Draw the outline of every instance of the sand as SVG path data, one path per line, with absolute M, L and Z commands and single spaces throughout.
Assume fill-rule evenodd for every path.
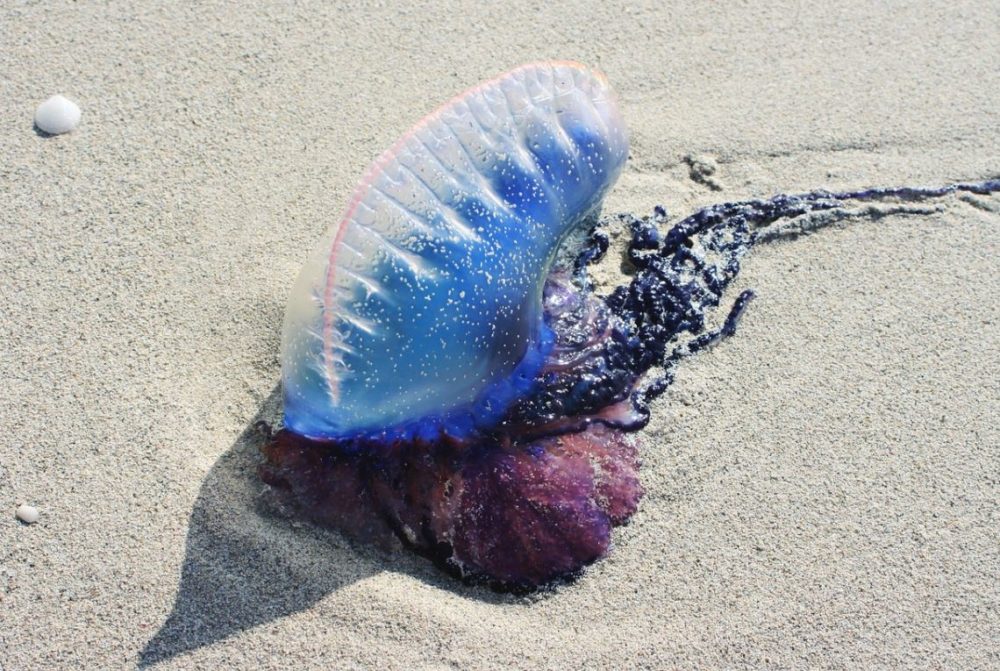
M 992 2 L 852 3 L 806 9 L 795 3 L 633 3 L 611 10 L 598 4 L 466 2 L 430 9 L 341 9 L 322 3 L 243 8 L 217 3 L 6 3 L 0 11 L 0 533 L 0 669 L 205 668 L 570 669 L 787 667 L 802 668 L 983 668 L 1000 665 L 1000 265 L 1000 198 L 946 198 L 932 215 L 867 219 L 758 249 L 746 260 L 739 284 L 758 291 L 737 336 L 685 363 L 641 436 L 646 496 L 632 523 L 616 534 L 614 552 L 571 585 L 526 600 L 459 585 L 416 557 L 381 553 L 275 514 L 255 475 L 254 420 L 278 416 L 278 336 L 285 297 L 308 248 L 338 213 L 368 162 L 425 112 L 459 90 L 517 64 L 544 58 L 574 59 L 603 68 L 616 88 L 632 135 L 632 157 L 605 211 L 646 213 L 662 202 L 676 217 L 713 202 L 811 189 L 942 183 L 1000 176 L 1000 16 Z M 82 125 L 69 135 L 46 139 L 31 128 L 35 106 L 59 92 L 83 109 Z M 716 162 L 715 185 L 692 177 L 689 156 Z M 14 515 L 21 502 L 39 507 L 39 523 L 24 526 Z M 621 260 L 611 257 L 598 274 L 610 282 Z

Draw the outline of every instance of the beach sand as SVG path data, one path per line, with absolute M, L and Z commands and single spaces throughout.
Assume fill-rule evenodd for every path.
M 254 420 L 278 418 L 279 334 L 284 301 L 307 250 L 338 215 L 369 162 L 424 113 L 469 85 L 526 61 L 574 59 L 603 69 L 616 89 L 632 138 L 631 158 L 604 211 L 644 214 L 663 203 L 675 218 L 714 202 L 823 188 L 940 184 L 1000 176 L 1000 20 L 995 2 L 851 3 L 805 9 L 795 3 L 590 5 L 518 2 L 492 7 L 469 1 L 428 10 L 339 9 L 321 2 L 241 8 L 220 3 L 6 3 L 0 10 L 0 592 L 0 669 L 135 668 L 627 669 L 768 667 L 861 668 L 983 668 L 1000 665 L 1000 264 L 1000 197 L 948 197 L 930 215 L 869 217 L 756 249 L 746 260 L 738 284 L 758 291 L 735 337 L 684 363 L 640 438 L 646 496 L 631 524 L 616 533 L 614 551 L 573 584 L 525 599 L 460 585 L 417 557 L 383 553 L 283 516 L 255 476 Z M 35 105 L 60 92 L 83 109 L 82 125 L 71 135 L 45 138 L 31 129 Z M 686 156 L 716 161 L 715 185 L 692 179 Z M 13 511 L 24 501 L 41 509 L 37 525 L 20 524 Z M 613 255 L 596 274 L 607 284 L 620 269 Z

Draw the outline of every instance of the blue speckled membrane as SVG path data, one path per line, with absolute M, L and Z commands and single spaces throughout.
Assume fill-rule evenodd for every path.
M 289 301 L 283 333 L 282 364 L 286 427 L 303 436 L 322 439 L 373 434 L 400 437 L 435 437 L 443 431 L 458 438 L 498 422 L 512 402 L 528 390 L 552 343 L 542 319 L 542 289 L 559 244 L 596 209 L 620 172 L 628 153 L 627 136 L 611 90 L 604 77 L 575 63 L 542 63 L 519 68 L 466 92 L 426 118 L 376 161 L 354 194 L 344 218 L 328 230 L 300 274 Z

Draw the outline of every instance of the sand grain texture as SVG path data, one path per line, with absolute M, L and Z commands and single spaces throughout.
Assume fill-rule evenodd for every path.
M 759 249 L 746 261 L 739 285 L 759 291 L 736 337 L 684 364 L 643 436 L 645 499 L 632 524 L 617 534 L 615 552 L 573 585 L 526 601 L 457 585 L 417 558 L 385 555 L 275 514 L 254 474 L 253 420 L 277 414 L 278 338 L 284 300 L 307 249 L 340 210 L 369 161 L 423 114 L 459 90 L 524 61 L 567 57 L 603 68 L 616 88 L 633 138 L 632 157 L 605 210 L 644 213 L 663 202 L 676 217 L 713 202 L 784 192 L 983 179 L 1000 175 L 1000 12 L 996 4 L 965 1 L 803 8 L 774 2 L 693 6 L 638 2 L 611 11 L 599 3 L 459 3 L 406 12 L 307 3 L 246 9 L 221 3 L 6 3 L 0 10 L 0 377 L 0 668 L 373 668 L 410 669 L 812 667 L 986 668 L 1000 666 L 1000 301 L 1000 198 L 948 197 L 932 216 L 868 219 Z M 71 135 L 46 139 L 32 130 L 33 108 L 56 90 L 79 102 L 87 120 Z M 23 526 L 13 515 L 21 500 L 41 508 L 40 522 Z M 713 185 L 692 178 L 691 162 L 714 161 Z M 606 282 L 619 268 L 611 258 L 598 274 Z

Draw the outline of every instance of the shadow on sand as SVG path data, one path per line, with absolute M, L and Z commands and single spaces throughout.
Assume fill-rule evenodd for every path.
M 146 668 L 180 654 L 205 646 L 247 629 L 306 609 L 337 589 L 385 570 L 404 571 L 427 583 L 449 590 L 459 589 L 468 597 L 489 601 L 506 599 L 485 589 L 468 588 L 436 570 L 429 562 L 405 553 L 389 553 L 370 547 L 353 545 L 339 534 L 298 521 L 270 495 L 257 476 L 258 451 L 263 439 L 254 426 L 260 421 L 272 422 L 280 416 L 280 393 L 276 387 L 231 447 L 214 465 L 204 480 L 190 519 L 181 579 L 172 612 L 141 653 L 138 667 Z

